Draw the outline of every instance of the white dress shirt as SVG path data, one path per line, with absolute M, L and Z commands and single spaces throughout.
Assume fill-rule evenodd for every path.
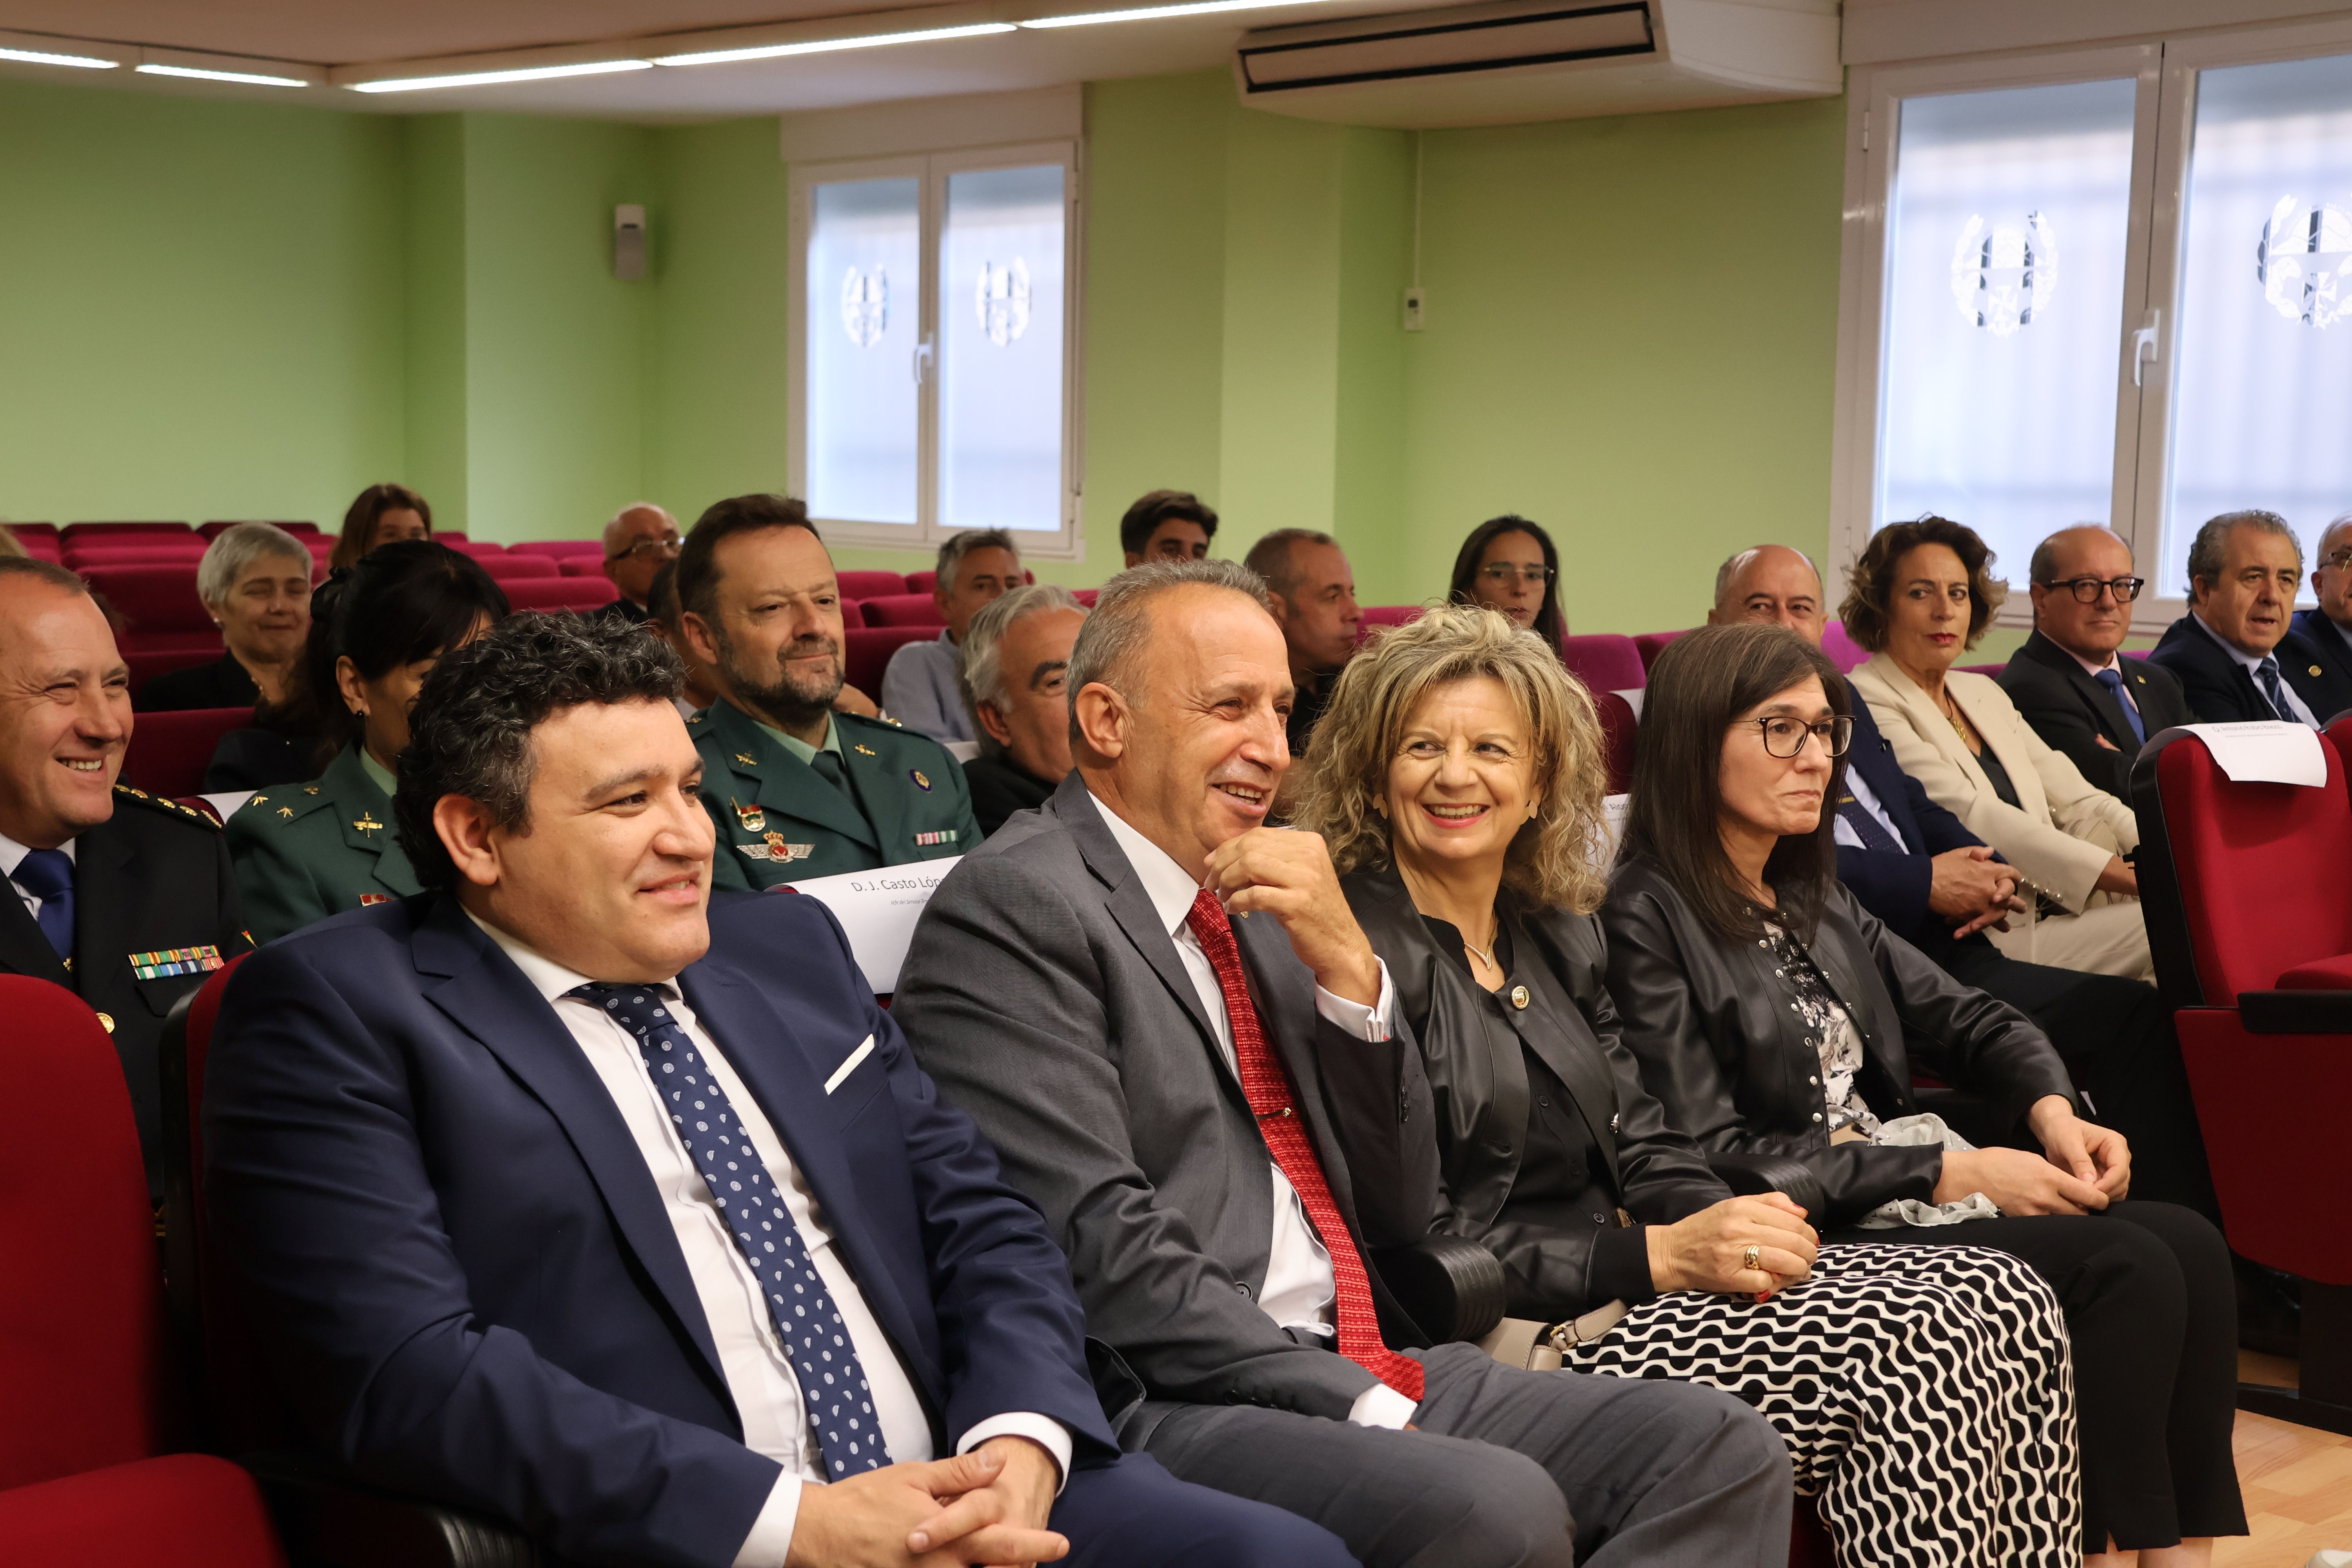
M 8 878 L 10 886 L 36 920 L 45 900 L 14 880 L 15 874 L 24 859 L 34 851 L 29 847 L 0 834 L 0 875 Z M 69 839 L 58 847 L 72 861 L 75 857 L 75 840 Z
M 2111 650 L 2103 663 L 2095 663 L 2069 648 L 2063 650 L 2089 675 L 2095 679 L 2102 673 L 2112 669 L 2121 676 L 2118 655 Z M 2137 711 L 2137 700 L 2132 694 L 2129 680 L 2123 680 L 2115 690 L 2126 705 L 2134 711 Z
M 2275 658 L 2275 648 L 2270 656 L 2249 654 L 2216 632 L 2192 610 L 2189 618 L 2232 659 L 2248 672 L 2257 692 L 2268 703 L 2269 694 L 2259 676 L 2259 668 L 2265 657 Z M 2279 669 L 2281 689 L 2292 711 L 2279 717 L 2295 720 L 2315 730 L 2321 727 L 2321 723 L 2286 679 L 2284 668 L 2281 663 Z
M 1336 1288 L 1330 1258 L 1286 1177 L 1269 1155 L 1274 1219 L 1267 1269 L 1258 1305 L 1278 1326 L 1334 1337 Z M 1238 1078 L 1239 1065 L 1223 992 L 1213 965 L 1187 921 L 1202 885 L 1171 857 L 1096 797 L 1094 803 L 1129 861 L 1173 943 L 1213 1028 L 1221 1055 Z M 1370 1007 L 1341 998 L 1318 984 L 1316 1001 L 1319 1016 L 1368 1043 L 1389 1040 L 1395 1003 L 1392 983 L 1382 961 L 1379 1000 Z M 1354 1424 L 1400 1429 L 1411 1420 L 1416 1403 L 1378 1382 L 1356 1399 L 1348 1417 Z
M 749 1448 L 780 1463 L 784 1470 L 735 1559 L 736 1568 L 777 1568 L 788 1552 L 804 1483 L 825 1483 L 824 1458 L 810 1428 L 795 1373 L 773 1330 L 765 1295 L 674 1129 L 634 1037 L 600 1006 L 566 994 L 588 981 L 468 912 L 553 1008 L 611 1096 L 656 1183 L 702 1308 Z M 895 1463 L 933 1458 L 929 1419 L 919 1393 L 834 1245 L 832 1232 L 769 1120 L 672 984 L 654 986 L 718 1082 L 775 1184 L 850 1336 L 866 1377 L 888 1457 Z M 994 1436 L 1030 1437 L 1050 1451 L 1066 1479 L 1072 1454 L 1070 1435 L 1059 1422 L 1037 1413 L 1007 1413 L 977 1424 L 957 1440 L 959 1455 Z
M 1843 781 L 1846 791 L 1857 805 L 1884 828 L 1896 844 L 1907 847 L 1907 843 L 1881 802 L 1859 773 L 1849 766 Z M 1840 814 L 1833 813 L 1833 842 L 1840 846 L 1860 849 L 1867 849 L 1859 832 Z

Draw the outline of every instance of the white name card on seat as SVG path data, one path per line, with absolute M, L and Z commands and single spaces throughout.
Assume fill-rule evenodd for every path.
M 2218 765 L 2233 783 L 2267 782 L 2314 787 L 2325 786 L 2327 773 L 2322 740 L 2315 731 L 2297 722 L 2273 721 L 2193 724 L 2185 728 L 2203 740 Z
M 916 923 L 934 890 L 961 860 L 956 857 L 808 879 L 782 885 L 824 902 L 842 924 L 860 969 L 876 995 L 887 995 L 896 990 Z
M 1622 794 L 1604 796 L 1601 831 L 1593 846 L 1596 868 L 1605 875 L 1613 868 L 1630 813 L 1631 794 Z

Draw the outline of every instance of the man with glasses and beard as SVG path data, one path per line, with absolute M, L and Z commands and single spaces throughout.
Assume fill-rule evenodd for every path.
M 700 794 L 719 834 L 714 886 L 759 889 L 807 879 L 962 854 L 980 841 L 962 768 L 940 743 L 884 721 L 835 710 L 844 682 L 844 622 L 834 565 L 801 500 L 758 493 L 711 505 L 688 535 L 676 569 L 685 639 L 716 672 L 720 699 L 688 724 L 707 767 Z
M 1998 679 L 2030 727 L 2050 746 L 2064 754 L 2093 785 L 2129 801 L 2129 770 L 2146 739 L 2165 729 L 2195 721 L 2179 679 L 2170 670 L 2142 658 L 2120 658 L 2117 650 L 2130 629 L 2135 601 L 2144 587 L 2127 544 L 2108 528 L 2086 524 L 2060 531 L 2042 542 L 2032 553 L 2029 570 L 2035 630 Z

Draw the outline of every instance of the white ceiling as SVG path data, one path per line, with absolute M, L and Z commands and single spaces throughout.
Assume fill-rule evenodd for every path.
M 273 89 L 137 76 L 128 69 L 75 70 L 0 61 L 0 77 L 207 98 L 222 96 L 392 113 L 484 110 L 659 122 L 768 113 L 938 95 L 1003 90 L 1224 66 L 1238 37 L 1248 27 L 1451 4 L 1454 0 L 1301 0 L 1234 13 L 1003 34 L 741 63 L 637 70 L 610 76 L 373 95 L 337 87 Z M 0 32 L 93 41 L 338 68 L 429 60 L 437 72 L 491 68 L 515 61 L 449 58 L 498 52 L 607 45 L 661 35 L 761 24 L 832 22 L 819 30 L 841 37 L 861 32 L 854 0 L 0 0 Z M 923 26 L 910 12 L 948 6 L 954 23 L 976 19 L 983 8 L 952 0 L 875 0 L 893 12 L 887 31 Z M 1155 0 L 1045 0 L 1004 10 L 1006 18 L 1115 8 Z

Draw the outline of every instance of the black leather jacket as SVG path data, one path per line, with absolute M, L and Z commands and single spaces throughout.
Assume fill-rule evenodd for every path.
M 1626 1236 L 1617 1247 L 1642 1247 L 1638 1234 L 1616 1230 L 1615 1210 L 1621 1205 L 1642 1223 L 1670 1223 L 1733 1195 L 1690 1140 L 1668 1127 L 1664 1109 L 1643 1089 L 1637 1066 L 1618 1040 L 1618 1019 L 1604 982 L 1605 948 L 1597 920 L 1559 911 L 1525 911 L 1506 893 L 1498 910 L 1514 959 L 1509 984 L 1499 997 L 1480 990 L 1463 967 L 1442 953 L 1393 869 L 1353 873 L 1341 887 L 1396 986 L 1399 1009 L 1418 1042 L 1433 1097 L 1443 1187 L 1436 1229 L 1480 1242 L 1505 1266 L 1508 1313 L 1549 1321 L 1578 1316 L 1631 1286 L 1599 1286 L 1613 1270 L 1593 1267 L 1604 1235 Z M 1505 1215 L 1528 1145 L 1531 1089 L 1523 1047 L 1535 1053 L 1568 1091 L 1600 1155 L 1580 1196 L 1545 1205 L 1540 1224 L 1525 1208 Z M 1637 1253 L 1615 1260 L 1614 1273 L 1647 1275 Z M 1526 987 L 1527 1005 L 1510 1005 L 1517 986 Z M 1350 1171 L 1360 1187 L 1373 1173 Z
M 1621 865 L 1600 918 L 1609 944 L 1608 986 L 1623 1009 L 1622 1038 L 1671 1121 L 1706 1149 L 1795 1157 L 1817 1175 L 1828 1207 L 1826 1224 L 1846 1224 L 1891 1199 L 1929 1199 L 1941 1172 L 1941 1150 L 1828 1142 L 1819 1059 L 1808 1045 L 1769 950 L 1756 939 L 1719 939 L 1655 866 L 1638 858 Z M 1842 884 L 1833 887 L 1810 952 L 1862 1035 L 1867 1062 L 1854 1082 L 1865 1103 L 1883 1120 L 1917 1112 L 1913 1059 L 1948 1084 L 1991 1102 L 2006 1124 L 2015 1124 L 2038 1100 L 2054 1093 L 2076 1103 L 2064 1065 L 2044 1035 L 2022 1013 L 1954 979 L 1870 915 Z

